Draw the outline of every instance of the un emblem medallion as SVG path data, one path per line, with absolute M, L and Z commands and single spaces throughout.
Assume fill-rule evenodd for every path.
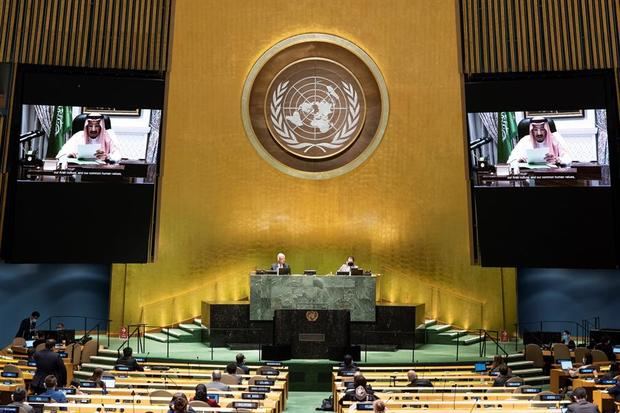
M 372 59 L 361 49 L 345 39 L 325 34 L 306 34 L 287 39 L 273 46 L 255 63 L 245 83 L 242 100 L 242 109 L 244 126 L 252 144 L 263 158 L 280 170 L 294 176 L 313 179 L 324 179 L 346 173 L 364 162 L 379 144 L 387 123 L 388 109 L 387 91 L 381 73 Z
M 306 311 L 306 317 L 307 321 L 311 322 L 315 322 L 317 321 L 319 317 L 319 313 L 317 311 L 311 310 L 310 311 Z

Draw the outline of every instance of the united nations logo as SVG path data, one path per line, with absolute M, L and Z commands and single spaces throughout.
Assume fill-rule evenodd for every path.
M 319 159 L 337 155 L 349 147 L 356 139 L 363 126 L 366 106 L 361 87 L 354 76 L 347 69 L 335 62 L 320 58 L 302 60 L 287 67 L 278 74 L 270 86 L 266 97 L 268 101 L 265 106 L 270 111 L 266 117 L 269 130 L 273 138 L 285 150 L 302 158 Z
M 306 317 L 307 321 L 312 322 L 313 322 L 317 321 L 319 317 L 319 313 L 316 311 L 312 310 L 310 311 L 306 311 Z
M 356 45 L 339 37 L 323 34 L 306 34 L 287 39 L 273 46 L 256 62 L 246 81 L 243 92 L 242 103 L 244 126 L 251 142 L 262 157 L 281 171 L 304 178 L 321 179 L 339 175 L 356 167 L 366 160 L 380 142 L 387 123 L 388 107 L 387 91 L 381 73 L 370 57 Z

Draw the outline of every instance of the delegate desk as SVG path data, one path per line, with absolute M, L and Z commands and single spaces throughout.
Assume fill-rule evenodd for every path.
M 376 294 L 377 275 L 361 276 L 343 276 L 321 275 L 317 276 L 295 275 L 284 275 L 250 274 L 250 320 L 257 321 L 269 321 L 273 320 L 275 310 L 297 309 L 310 310 L 349 310 L 352 322 L 375 322 Z

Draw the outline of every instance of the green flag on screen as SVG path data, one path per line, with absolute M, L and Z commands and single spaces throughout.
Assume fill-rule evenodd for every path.
M 48 142 L 46 158 L 54 158 L 66 141 L 70 138 L 72 129 L 72 106 L 55 106 L 52 119 L 52 128 Z
M 505 163 L 508 159 L 518 139 L 517 124 L 515 118 L 514 112 L 500 112 L 498 115 L 498 155 L 497 159 L 498 163 Z

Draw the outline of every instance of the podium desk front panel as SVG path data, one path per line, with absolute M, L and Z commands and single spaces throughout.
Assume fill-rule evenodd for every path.
M 250 275 L 250 320 L 273 320 L 274 310 L 285 309 L 345 310 L 350 310 L 351 321 L 356 322 L 360 321 L 375 322 L 376 292 L 376 276 L 345 276 L 263 275 Z

